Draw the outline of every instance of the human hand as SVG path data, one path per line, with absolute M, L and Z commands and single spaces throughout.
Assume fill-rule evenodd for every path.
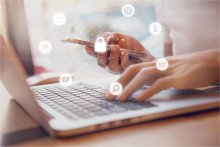
M 170 88 L 180 89 L 190 89 L 197 88 L 210 85 L 219 80 L 219 68 L 220 60 L 219 62 L 220 49 L 213 49 L 215 50 L 210 50 L 199 52 L 187 54 L 179 56 L 171 56 L 166 58 L 169 64 L 169 67 L 165 71 L 161 71 L 156 68 L 156 60 L 152 61 L 129 66 L 123 73 L 117 82 L 121 83 L 124 89 L 121 94 L 117 96 L 118 100 L 122 101 L 126 100 L 129 96 L 142 86 L 146 84 L 151 86 L 138 96 L 136 97 L 138 101 L 144 101 L 160 91 Z M 109 92 L 105 95 L 109 99 L 114 99 L 115 97 Z
M 99 65 L 105 68 L 107 67 L 111 72 L 117 72 L 115 73 L 122 71 L 128 67 L 129 65 L 139 63 L 145 61 L 150 61 L 154 59 L 154 58 L 143 46 L 139 41 L 134 38 L 130 36 L 118 33 L 114 33 L 106 32 L 105 34 L 104 32 L 103 38 L 105 38 L 107 44 L 109 45 L 108 52 L 102 53 L 95 53 L 94 48 L 88 47 L 87 45 L 86 50 L 89 55 L 97 57 L 97 61 Z M 143 53 L 143 56 L 138 61 L 131 57 L 128 51 L 124 50 L 127 49 L 131 50 L 135 52 L 139 52 Z

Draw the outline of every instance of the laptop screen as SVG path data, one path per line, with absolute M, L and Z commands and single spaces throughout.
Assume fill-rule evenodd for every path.
M 9 39 L 13 46 L 20 60 L 25 68 L 27 75 L 31 76 L 32 75 L 35 73 L 34 70 L 34 68 L 32 60 L 31 48 L 30 44 L 27 24 L 25 12 L 24 5 L 23 1 L 6 1 L 6 12 L 8 23 L 8 33 Z

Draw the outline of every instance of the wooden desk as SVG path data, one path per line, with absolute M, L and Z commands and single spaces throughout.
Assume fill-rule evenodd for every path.
M 219 111 L 217 110 L 208 111 L 187 115 L 169 118 L 160 120 L 152 121 L 130 126 L 124 127 L 103 131 L 88 134 L 79 136 L 62 139 L 58 138 L 53 138 L 49 137 L 46 133 L 42 131 L 37 123 L 13 100 L 9 96 L 2 87 L 0 82 L 0 94 L 1 114 L 0 118 L 1 126 L 0 130 L 1 134 L 1 141 L 4 145 L 27 146 L 61 146 L 106 147 L 131 147 L 136 146 L 140 147 L 153 146 L 220 146 L 219 135 L 219 126 L 220 122 L 219 117 Z

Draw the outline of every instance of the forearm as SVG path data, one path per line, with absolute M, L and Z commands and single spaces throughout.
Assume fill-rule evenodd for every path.
M 216 79 L 219 83 L 220 79 L 220 75 L 219 77 L 220 73 L 220 48 L 216 49 L 213 49 L 211 52 L 212 56 L 214 57 L 213 60 L 213 64 L 214 68 L 218 69 L 215 71 L 217 72 L 216 77 Z
M 173 56 L 173 54 L 172 43 L 165 43 L 164 41 L 164 54 L 165 58 L 167 56 Z
M 201 56 L 199 57 L 207 63 L 207 70 L 209 70 L 209 71 L 214 73 L 212 78 L 215 79 L 215 82 L 219 82 L 220 78 L 219 77 L 220 73 L 219 72 L 220 68 L 219 70 L 220 64 L 220 48 L 216 49 L 211 49 L 203 51 L 202 51 L 198 53 L 195 52 L 194 54 L 197 54 L 197 56 Z

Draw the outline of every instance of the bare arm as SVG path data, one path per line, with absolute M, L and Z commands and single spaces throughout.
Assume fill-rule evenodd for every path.
M 170 56 L 166 58 L 169 64 L 168 70 L 162 71 L 158 70 L 155 65 L 156 61 L 155 60 L 150 62 L 141 63 L 129 66 L 123 73 L 119 79 L 118 82 L 122 84 L 123 88 L 123 91 L 117 98 L 122 101 L 126 100 L 131 94 L 141 87 L 146 84 L 148 85 L 152 83 L 152 86 L 147 89 L 141 94 L 137 96 L 137 100 L 143 101 L 149 98 L 155 94 L 161 91 L 169 88 L 182 89 L 190 89 L 202 87 L 210 85 L 215 82 L 219 81 L 219 68 L 220 62 L 219 57 L 220 53 L 220 49 L 213 49 L 209 50 L 192 53 L 176 56 Z M 109 93 L 105 96 L 112 100 L 115 97 Z
M 168 43 L 164 42 L 164 57 L 169 56 L 173 56 L 173 54 L 172 43 Z

